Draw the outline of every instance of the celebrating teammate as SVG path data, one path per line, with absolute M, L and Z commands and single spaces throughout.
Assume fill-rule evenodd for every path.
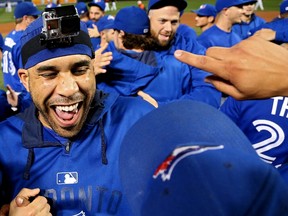
M 51 211 L 55 215 L 76 215 L 80 213 L 88 215 L 96 214 L 111 215 L 131 215 L 130 210 L 123 192 L 118 174 L 118 156 L 121 140 L 128 129 L 140 117 L 154 109 L 151 105 L 141 99 L 125 97 L 120 97 L 116 94 L 108 94 L 97 91 L 93 64 L 94 53 L 86 26 L 77 19 L 71 17 L 71 25 L 81 27 L 71 29 L 66 37 L 57 37 L 51 38 L 47 32 L 51 30 L 42 26 L 47 21 L 44 15 L 30 25 L 23 34 L 21 41 L 22 47 L 21 52 L 24 69 L 19 71 L 19 75 L 23 84 L 31 94 L 34 104 L 27 109 L 22 115 L 12 117 L 0 124 L 0 144 L 1 148 L 0 159 L 2 179 L 1 186 L 1 201 L 8 203 L 17 195 L 22 188 L 40 188 L 39 195 L 52 199 Z M 58 32 L 64 29 L 68 26 L 61 26 Z M 29 205 L 33 206 L 37 196 Z M 70 11 L 71 7 L 61 7 Z M 42 43 L 38 43 L 41 33 Z M 49 40 L 45 40 L 43 34 L 47 36 Z M 16 207 L 11 205 L 11 209 Z

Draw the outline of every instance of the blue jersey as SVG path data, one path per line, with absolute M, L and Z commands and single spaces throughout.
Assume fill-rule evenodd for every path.
M 192 28 L 189 26 L 184 24 L 180 24 L 178 28 L 177 29 L 177 34 L 181 35 L 189 40 L 194 39 L 192 40 L 196 39 L 197 35 L 196 31 Z
M 241 40 L 240 36 L 232 31 L 230 32 L 226 32 L 222 30 L 215 25 L 214 25 L 208 29 L 198 36 L 197 41 L 205 47 L 207 48 L 215 46 L 224 47 L 231 47 L 240 42 Z
M 275 31 L 276 32 L 276 36 L 274 41 L 273 42 L 277 44 L 287 43 L 288 41 L 288 18 L 277 18 L 273 20 L 273 21 L 265 23 L 262 25 L 250 30 L 249 34 L 252 35 L 257 31 L 264 28 L 271 29 Z
M 250 100 L 238 101 L 229 96 L 220 109 L 220 110 L 230 117 L 235 122 L 248 138 L 251 142 L 258 155 L 265 161 L 277 167 L 280 171 L 287 166 L 288 160 L 288 137 L 286 137 L 288 133 L 288 126 L 287 122 L 288 114 L 288 97 L 277 96 L 272 98 L 260 100 Z M 281 174 L 286 177 L 286 182 L 288 182 L 288 172 Z
M 37 112 L 34 105 L 25 110 L 23 114 L 14 116 L 0 123 L 0 144 L 1 148 L 0 155 L 0 165 L 3 177 L 2 182 L 2 187 L 8 203 L 23 187 L 30 188 L 40 187 L 42 195 L 50 198 L 54 201 L 52 207 L 54 215 L 88 215 L 114 215 L 127 216 L 131 215 L 129 207 L 126 200 L 125 194 L 123 194 L 118 169 L 118 160 L 121 141 L 126 132 L 140 117 L 153 110 L 152 106 L 144 101 L 136 98 L 126 97 L 120 97 L 114 94 L 109 95 L 98 92 L 92 105 L 86 123 L 77 137 L 69 140 L 60 136 L 50 129 L 43 127 L 36 116 Z
M 22 66 L 21 53 L 21 48 L 20 39 L 23 33 L 23 31 L 15 31 L 15 30 L 11 32 L 5 37 L 4 44 L 3 52 L 2 67 L 4 81 L 4 85 L 5 85 L 9 84 L 12 88 L 14 91 L 18 92 L 25 91 L 25 89 L 19 78 L 18 74 L 18 70 L 19 68 L 23 68 Z
M 249 23 L 246 22 L 236 23 L 232 26 L 232 31 L 239 35 L 242 38 L 240 39 L 245 39 L 249 37 L 250 36 L 249 32 L 250 30 L 255 28 L 265 23 L 266 21 L 262 18 L 254 14 L 253 14 Z

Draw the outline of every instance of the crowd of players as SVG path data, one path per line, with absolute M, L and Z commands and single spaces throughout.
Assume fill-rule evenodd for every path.
M 228 92 L 216 89 L 209 70 L 196 67 L 178 60 L 174 54 L 176 50 L 182 50 L 201 56 L 208 55 L 207 49 L 214 47 L 230 48 L 249 40 L 256 38 L 255 40 L 271 41 L 275 45 L 283 47 L 283 52 L 287 52 L 288 33 L 287 29 L 288 1 L 284 0 L 279 7 L 279 16 L 268 22 L 255 14 L 256 0 L 216 0 L 215 5 L 204 4 L 191 12 L 196 14 L 196 27 L 201 28 L 201 34 L 197 35 L 191 27 L 180 23 L 180 18 L 188 4 L 184 0 L 178 1 L 150 0 L 147 8 L 139 1 L 137 6 L 126 7 L 118 11 L 115 17 L 105 14 L 106 10 L 117 10 L 115 0 L 109 8 L 109 2 L 95 0 L 88 3 L 80 2 L 74 5 L 82 22 L 81 28 L 86 28 L 95 54 L 94 73 L 96 80 L 97 91 L 103 94 L 115 94 L 127 97 L 133 97 L 147 102 L 153 106 L 145 111 L 160 108 L 177 101 L 187 100 L 204 102 L 219 110 L 229 117 L 244 133 L 261 159 L 276 168 L 286 183 L 288 182 L 287 167 L 287 139 L 285 135 L 288 128 L 286 123 L 288 99 L 286 94 L 273 94 L 271 98 L 252 100 L 238 100 L 230 96 Z M 31 97 L 31 86 L 18 77 L 25 77 L 25 70 L 30 68 L 26 65 L 28 60 L 23 58 L 23 46 L 20 42 L 23 38 L 24 32 L 29 31 L 29 27 L 42 13 L 30 2 L 22 2 L 17 5 L 14 11 L 16 27 L 4 39 L 0 38 L 4 84 L 8 90 L 0 92 L 0 120 L 4 122 L 7 118 L 23 112 L 35 102 L 35 98 Z M 10 202 L 20 191 L 9 187 L 10 193 L 8 197 Z M 66 119 L 70 115 L 69 110 L 62 110 L 61 116 Z M 131 210 L 117 208 L 118 214 L 125 214 Z M 266 65 L 272 64 L 273 56 L 267 56 Z M 45 56 L 38 55 L 36 62 L 45 61 Z M 60 202 L 60 208 L 65 213 L 67 205 Z M 288 215 L 287 209 L 281 207 L 278 213 L 282 211 L 283 215 Z M 247 60 L 239 58 L 239 62 L 245 66 Z M 101 152 L 102 162 L 105 165 L 105 153 Z M 58 5 L 47 5 L 47 7 L 62 7 Z M 43 203 L 43 209 L 47 210 L 47 203 Z M 24 208 L 18 203 L 19 207 L 11 205 L 15 208 Z M 232 67 L 225 70 L 237 70 Z M 7 211 L 5 205 L 1 211 Z M 63 140 L 60 132 L 59 141 Z M 283 199 L 280 203 L 287 198 L 283 194 Z M 34 191 L 27 194 L 40 193 Z M 217 59 L 225 58 L 219 55 Z M 269 73 L 266 78 L 270 80 Z M 123 138 L 124 131 L 119 140 Z M 122 110 L 122 115 L 127 114 Z M 129 127 L 133 124 L 129 122 Z

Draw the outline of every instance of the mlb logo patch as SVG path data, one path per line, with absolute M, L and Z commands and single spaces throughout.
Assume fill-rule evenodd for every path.
M 61 185 L 66 184 L 77 184 L 78 182 L 78 173 L 76 172 L 61 172 L 57 173 L 57 175 L 56 180 L 57 178 L 57 184 Z

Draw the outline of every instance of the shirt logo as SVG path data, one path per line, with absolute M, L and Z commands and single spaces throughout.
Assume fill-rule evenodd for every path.
M 153 175 L 154 180 L 155 179 L 159 176 L 161 176 L 162 180 L 163 181 L 170 180 L 171 176 L 172 173 L 176 165 L 183 159 L 191 155 L 198 154 L 208 150 L 214 150 L 223 149 L 224 147 L 223 145 L 213 146 L 207 146 L 203 145 L 205 146 L 186 146 L 175 148 L 171 154 L 161 163 L 156 170 Z
M 82 211 L 77 214 L 71 216 L 85 216 L 86 215 L 84 211 Z
M 58 185 L 69 184 L 77 184 L 78 182 L 78 173 L 76 172 L 61 172 L 57 173 L 57 175 L 56 180 L 57 178 L 57 183 Z

